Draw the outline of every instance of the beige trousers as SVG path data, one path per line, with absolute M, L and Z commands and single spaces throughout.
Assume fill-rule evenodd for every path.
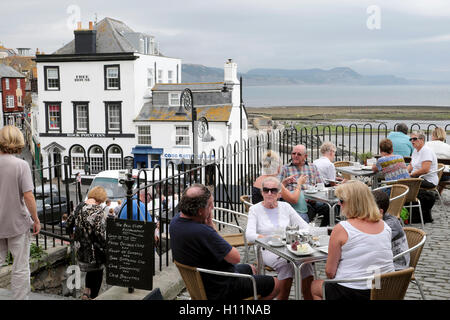
M 8 251 L 10 251 L 13 257 L 13 261 L 11 279 L 11 290 L 13 294 L 13 299 L 18 300 L 27 300 L 31 289 L 30 284 L 30 268 L 29 264 L 30 246 L 30 233 L 26 231 L 26 233 L 12 238 L 0 239 L 0 265 L 2 265 L 5 261 Z

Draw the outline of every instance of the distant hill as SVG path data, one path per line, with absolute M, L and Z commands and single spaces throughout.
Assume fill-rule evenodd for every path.
M 246 85 L 277 85 L 300 84 L 324 84 L 379 85 L 395 85 L 416 84 L 417 80 L 409 80 L 392 75 L 379 75 L 371 76 L 359 74 L 350 68 L 346 67 L 338 67 L 329 70 L 317 69 L 292 70 L 284 69 L 254 69 L 250 70 L 246 73 L 239 73 L 238 77 L 242 76 Z M 183 82 L 218 82 L 223 81 L 224 73 L 223 69 L 219 68 L 208 67 L 196 64 L 182 64 L 182 76 Z

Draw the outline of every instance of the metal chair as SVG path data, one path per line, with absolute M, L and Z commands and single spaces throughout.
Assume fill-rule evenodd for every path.
M 323 299 L 326 300 L 325 291 L 325 283 L 345 283 L 367 281 L 372 281 L 372 286 L 370 294 L 370 300 L 403 300 L 407 290 L 415 268 L 409 267 L 409 268 L 402 270 L 387 273 L 379 275 L 373 275 L 368 277 L 364 277 L 349 279 L 327 279 L 323 281 L 322 289 Z
M 186 288 L 190 295 L 192 300 L 208 300 L 204 286 L 202 278 L 200 272 L 222 276 L 241 278 L 246 278 L 252 281 L 253 289 L 253 296 L 245 299 L 246 300 L 258 300 L 259 296 L 257 294 L 256 281 L 254 277 L 250 275 L 246 274 L 233 273 L 213 270 L 202 268 L 198 268 L 182 264 L 174 260 L 175 265 L 176 265 L 185 284 Z
M 426 233 L 422 230 L 416 228 L 410 227 L 405 227 L 404 230 L 407 238 L 409 249 L 397 255 L 393 259 L 394 261 L 404 255 L 408 253 L 410 254 L 410 262 L 409 266 L 415 269 L 421 254 L 424 244 L 426 240 Z M 413 274 L 411 278 L 411 282 L 418 286 L 422 299 L 425 300 L 425 296 L 419 281 Z
M 418 177 L 424 179 L 422 178 L 426 175 L 434 173 L 437 173 L 438 177 L 438 183 L 441 179 L 443 174 L 444 168 L 445 170 L 445 165 L 441 163 L 438 163 L 438 169 L 425 174 Z M 439 199 L 439 203 L 442 205 L 442 201 L 440 193 L 438 189 L 438 187 L 439 183 L 434 187 L 428 188 L 420 187 L 420 189 L 428 191 L 435 191 L 437 194 Z
M 245 212 L 248 213 L 249 209 L 253 204 L 251 200 L 252 195 L 244 195 L 240 196 L 241 203 L 243 203 L 245 208 Z
M 212 220 L 216 223 L 226 227 L 230 227 L 238 230 L 240 232 L 231 233 L 227 232 L 219 231 L 222 237 L 234 247 L 244 246 L 244 250 L 245 254 L 244 256 L 243 263 L 246 263 L 248 261 L 249 251 L 249 246 L 255 243 L 248 243 L 245 233 L 245 229 L 237 224 L 232 224 L 232 218 L 236 222 L 238 217 L 244 217 L 246 220 L 248 217 L 247 215 L 228 209 L 216 207 L 214 209 L 215 213 L 220 213 L 218 214 L 214 214 L 215 218 Z M 222 220 L 218 218 L 222 216 Z M 229 219 L 225 219 L 226 216 Z
M 390 203 L 387 212 L 392 215 L 399 219 L 403 225 L 403 221 L 400 217 L 401 211 L 404 205 L 409 189 L 407 186 L 399 184 L 392 184 L 394 185 L 385 186 L 374 189 L 373 191 L 378 190 L 390 190 L 390 200 L 389 198 Z
M 409 192 L 408 192 L 405 200 L 405 204 L 408 203 L 408 205 L 404 205 L 405 207 L 409 207 L 410 219 L 410 223 L 412 223 L 412 217 L 413 207 L 418 207 L 421 219 L 422 229 L 424 228 L 424 224 L 423 217 L 420 200 L 417 197 L 419 191 L 420 185 L 423 180 L 422 178 L 409 178 L 407 179 L 402 179 L 390 181 L 386 181 L 386 184 L 390 185 L 397 184 L 405 185 L 409 188 Z M 417 202 L 417 205 L 412 203 Z
M 335 167 L 344 167 L 351 166 L 352 164 L 351 162 L 347 161 L 337 161 L 333 163 Z M 352 176 L 350 174 L 346 173 L 340 173 L 340 174 L 344 179 L 351 180 Z

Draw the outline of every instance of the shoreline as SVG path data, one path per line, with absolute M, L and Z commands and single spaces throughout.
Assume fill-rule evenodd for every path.
M 370 120 L 439 120 L 443 121 L 448 120 L 450 123 L 450 107 L 436 106 L 405 106 L 400 106 L 285 106 L 263 107 L 246 107 L 247 113 L 254 116 L 270 116 L 274 120 L 334 120 L 347 119 Z

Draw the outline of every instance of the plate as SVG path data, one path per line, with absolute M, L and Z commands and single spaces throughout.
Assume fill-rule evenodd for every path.
M 361 169 L 363 170 L 367 170 L 372 171 L 372 166 L 362 166 Z
M 324 253 L 328 254 L 328 246 L 324 246 L 322 247 L 318 247 L 315 249 Z
M 270 246 L 277 247 L 281 247 L 285 245 L 286 243 L 282 241 L 283 242 L 275 243 L 274 243 L 270 240 L 269 239 L 268 243 Z
M 291 245 L 286 245 L 288 251 L 295 255 L 300 256 L 310 255 L 311 254 L 315 252 L 315 251 L 309 244 L 305 244 L 307 245 L 309 250 L 305 252 L 300 252 L 294 251 L 291 247 Z
M 312 194 L 317 193 L 317 190 L 304 190 L 305 193 Z

